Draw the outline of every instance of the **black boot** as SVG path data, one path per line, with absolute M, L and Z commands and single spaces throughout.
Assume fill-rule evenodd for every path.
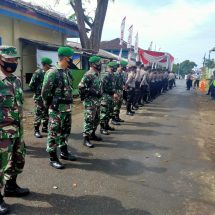
M 61 159 L 72 161 L 76 161 L 77 160 L 76 156 L 72 155 L 68 150 L 68 148 L 66 144 L 60 148 L 61 150 L 61 154 L 60 155 Z
M 114 118 L 113 116 L 111 123 L 114 125 L 120 125 L 120 123 L 115 116 Z
M 43 133 L 48 133 L 48 131 L 47 127 L 43 127 L 42 130 Z
M 127 105 L 127 113 L 126 114 L 130 116 L 133 116 L 135 112 L 131 110 L 131 104 L 129 102 Z
M 34 135 L 36 138 L 42 138 L 42 136 L 39 130 L 39 126 L 35 126 L 35 130 Z
M 118 122 L 124 122 L 124 120 L 122 120 L 119 116 L 119 114 L 117 114 L 116 119 Z
M 105 125 L 106 130 L 113 131 L 115 131 L 115 128 L 110 126 L 109 124 L 109 120 L 108 120 Z
M 95 132 L 96 131 L 93 131 L 90 137 L 90 140 L 101 141 L 102 141 L 102 138 L 96 135 Z
M 17 184 L 16 182 L 17 176 L 12 176 L 10 180 L 7 180 L 5 185 L 4 192 L 4 196 L 7 197 L 22 197 L 28 195 L 30 192 L 28 188 L 20 188 Z
M 110 134 L 108 130 L 106 128 L 104 123 L 100 123 L 100 133 L 105 135 L 109 135 Z
M 90 140 L 89 136 L 84 136 L 84 140 L 83 145 L 89 148 L 94 148 L 94 146 L 90 141 Z
M 8 214 L 9 210 L 5 203 L 3 199 L 3 197 L 0 193 L 0 215 L 3 215 Z
M 57 156 L 57 155 L 56 151 L 51 152 L 49 153 L 50 157 L 50 165 L 56 169 L 64 169 L 64 165 L 60 162 Z

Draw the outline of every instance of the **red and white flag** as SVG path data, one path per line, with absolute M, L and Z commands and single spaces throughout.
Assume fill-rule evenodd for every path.
M 120 42 L 121 47 L 123 44 L 124 35 L 125 23 L 126 17 L 124 17 L 121 24 L 121 29 Z
M 132 46 L 132 40 L 133 30 L 133 26 L 132 24 L 128 30 L 129 32 L 128 39 L 127 48 L 131 48 Z
M 139 44 L 138 31 L 135 38 L 135 40 L 134 53 L 137 54 L 138 52 L 138 44 Z

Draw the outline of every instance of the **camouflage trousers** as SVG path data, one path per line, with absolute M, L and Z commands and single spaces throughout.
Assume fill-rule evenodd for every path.
M 94 130 L 95 132 L 99 123 L 100 111 L 100 103 L 97 101 L 96 103 L 90 100 L 86 100 L 85 102 L 84 100 L 84 127 L 83 136 L 87 136 L 91 135 Z
M 100 114 L 100 123 L 104 124 L 110 122 L 108 121 L 112 118 L 113 114 L 114 106 L 113 96 L 112 96 L 108 94 L 103 94 L 101 101 Z
M 49 110 L 49 119 L 48 130 L 47 147 L 46 151 L 48 152 L 52 152 L 57 150 L 57 147 L 61 147 L 67 144 L 69 135 L 70 135 L 71 129 L 71 112 L 62 112 L 51 110 Z
M 114 110 L 113 114 L 115 117 L 119 115 L 120 114 L 120 110 L 123 102 L 123 92 L 124 91 L 121 90 L 117 91 L 117 93 L 118 97 L 119 95 L 119 99 L 118 100 L 114 100 Z
M 0 139 L 0 192 L 4 184 L 4 181 L 8 180 L 13 176 L 20 174 L 23 170 L 25 162 L 26 147 L 23 141 L 20 141 L 20 138 L 15 138 L 11 139 Z
M 44 128 L 47 128 L 48 124 L 48 109 L 46 108 L 45 107 L 43 103 L 42 99 L 38 99 L 36 100 L 35 98 L 34 102 L 35 100 L 35 117 L 34 124 L 35 128 L 36 128 L 40 129 L 39 128 L 41 124 L 42 121 L 42 123 Z

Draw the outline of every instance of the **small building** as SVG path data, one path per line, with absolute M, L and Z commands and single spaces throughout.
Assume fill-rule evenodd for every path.
M 37 67 L 37 52 L 42 50 L 47 51 L 56 51 L 58 47 L 62 45 L 66 45 L 67 38 L 78 38 L 79 36 L 77 25 L 64 17 L 54 12 L 32 4 L 24 2 L 20 0 L 0 0 L 0 45 L 11 45 L 17 47 L 19 53 L 21 57 L 20 63 L 16 73 L 21 79 L 23 84 L 23 89 L 28 89 L 28 84 L 32 75 L 32 74 Z
M 127 46 L 127 42 L 123 41 L 122 47 L 120 44 L 120 38 L 115 38 L 115 39 L 108 41 L 102 41 L 100 44 L 100 48 L 115 55 L 119 56 L 120 52 L 121 48 L 122 49 L 122 53 L 121 57 L 125 59 L 128 59 L 129 52 L 130 50 L 131 55 L 131 59 L 134 60 L 136 59 L 136 57 L 134 53 L 134 49 L 133 45 L 131 49 L 128 49 Z

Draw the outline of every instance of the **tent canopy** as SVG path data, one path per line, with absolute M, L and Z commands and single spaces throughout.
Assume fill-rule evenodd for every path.
M 173 62 L 174 62 L 174 58 L 171 54 L 162 52 L 159 52 L 147 50 L 139 49 L 139 58 L 142 62 L 144 65 L 148 65 L 152 64 L 157 65 L 168 68 L 170 70 L 172 70 Z

